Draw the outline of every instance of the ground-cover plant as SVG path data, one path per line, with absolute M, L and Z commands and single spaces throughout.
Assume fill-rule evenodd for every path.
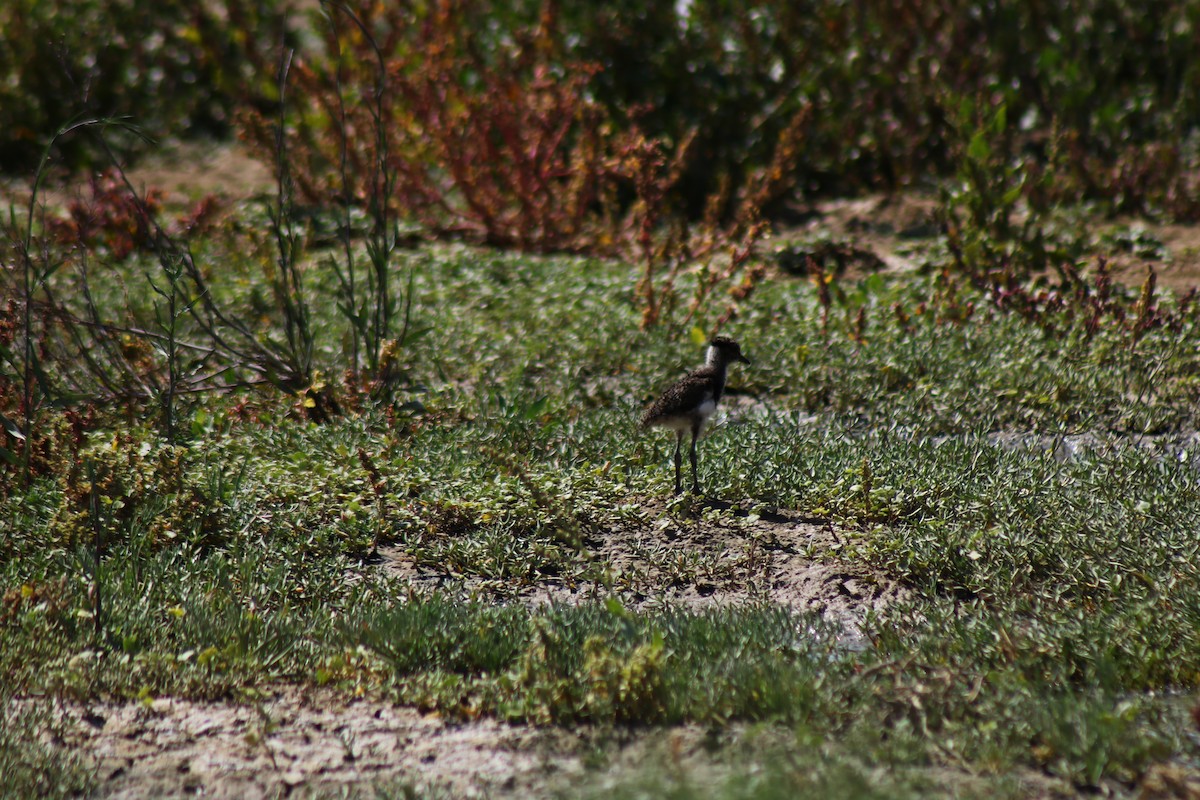
M 1186 394 L 1194 364 L 1185 344 L 1194 335 L 1195 315 L 1190 298 L 1157 298 L 1151 281 L 1139 296 L 1113 283 L 1101 264 L 1097 275 L 1071 291 L 1023 286 L 1007 294 L 985 284 L 982 295 L 947 270 L 918 285 L 892 282 L 880 275 L 857 281 L 835 281 L 815 288 L 816 304 L 804 303 L 805 290 L 795 284 L 777 283 L 763 288 L 765 295 L 742 323 L 757 329 L 757 349 L 768 354 L 774 366 L 769 377 L 749 370 L 745 378 L 787 398 L 788 405 L 817 413 L 825 408 L 871 421 L 878 415 L 926 434 L 968 430 L 1091 430 L 1096 428 L 1143 433 L 1187 429 L 1194 414 Z
M 0 665 L 6 686 L 68 698 L 177 696 L 246 699 L 286 682 L 375 691 L 461 719 L 484 713 L 545 724 L 782 721 L 842 752 L 849 767 L 831 785 L 892 767 L 917 777 L 933 763 L 1008 777 L 1025 769 L 1045 770 L 1076 786 L 1129 785 L 1153 762 L 1190 754 L 1186 700 L 1163 698 L 1193 691 L 1200 665 L 1195 636 L 1200 588 L 1189 565 L 1195 507 L 1192 315 L 1167 294 L 1081 293 L 1036 316 L 1011 313 L 981 289 L 945 273 L 832 279 L 824 292 L 807 280 L 778 276 L 761 284 L 732 325 L 756 365 L 735 376 L 724 421 L 713 426 L 701 466 L 711 498 L 668 500 L 670 442 L 636 429 L 639 405 L 702 353 L 701 343 L 639 327 L 640 311 L 627 264 L 579 257 L 539 257 L 459 246 L 428 245 L 396 253 L 430 332 L 412 344 L 412 381 L 424 385 L 421 410 L 371 403 L 346 391 L 346 412 L 318 425 L 270 390 L 217 395 L 181 419 L 175 443 L 155 424 L 130 424 L 124 409 L 71 408 L 48 418 L 40 452 L 46 466 L 24 491 L 7 486 L 0 510 Z M 865 651 L 839 650 L 835 633 L 806 615 L 767 603 L 729 608 L 659 608 L 653 601 L 678 589 L 729 587 L 763 598 L 773 577 L 752 572 L 767 547 L 904 582 L 909 604 L 863 622 Z M 212 283 L 217 299 L 249 309 L 269 285 L 254 266 L 230 259 L 228 283 Z M 779 511 L 820 522 L 829 538 L 772 543 L 752 519 Z M 338 279 L 315 262 L 314 331 L 346 330 L 326 291 Z M 679 534 L 720 529 L 729 546 L 707 553 Z M 228 246 L 228 231 L 194 243 L 199 256 Z M 623 564 L 604 548 L 621 535 L 633 543 Z M 523 602 L 542 593 L 577 603 L 530 608 Z M 313 353 L 323 371 L 344 354 L 332 346 Z
M 1136 654 L 1120 652 L 1146 635 L 1144 618 L 1133 625 L 1112 622 L 1125 614 L 1110 607 L 1095 617 L 1085 611 L 1064 611 L 1007 604 L 986 609 L 977 604 L 940 602 L 924 608 L 929 618 L 900 640 L 887 631 L 877 643 L 880 651 L 893 656 L 868 669 L 872 682 L 884 681 L 895 704 L 892 713 L 945 749 L 950 758 L 1000 768 L 1015 760 L 1035 764 L 1080 786 L 1096 785 L 1106 776 L 1129 781 L 1146 765 L 1180 749 L 1180 709 L 1154 692 L 1129 692 L 1141 673 Z
M 359 604 L 372 605 L 378 585 L 353 587 L 345 583 L 340 543 L 331 531 L 314 531 L 305 537 L 293 536 L 284 528 L 255 542 L 249 537 L 221 546 L 185 540 L 168 547 L 153 540 L 144 521 L 124 538 L 109 543 L 93 579 L 90 549 L 56 547 L 43 554 L 6 562 L 6 574 L 23 576 L 15 584 L 7 582 L 3 632 L 6 644 L 3 668 L 7 685 L 17 689 L 52 692 L 64 697 L 88 697 L 97 693 L 128 698 L 166 693 L 204 698 L 236 695 L 275 680 L 316 680 L 316 664 L 336 652 L 331 625 L 337 617 Z M 104 596 L 103 621 L 93 636 L 94 596 Z M 65 575 L 68 580 L 47 582 L 46 575 Z M 29 552 L 19 541 L 11 549 Z
M 63 724 L 52 704 L 42 699 L 21 698 L 6 691 L 0 697 L 4 710 L 0 723 L 0 768 L 5 776 L 4 794 L 11 797 L 34 796 L 53 798 L 77 797 L 90 791 L 94 784 L 94 775 L 87 759 L 78 752 L 54 743 L 48 734 L 61 731 Z
M 172 224 L 160 199 L 108 176 L 65 211 L 12 213 L 0 337 L 0 700 L 26 703 L 0 727 L 0 759 L 30 793 L 54 790 L 37 764 L 60 765 L 64 793 L 87 784 L 72 759 L 25 734 L 55 729 L 32 699 L 252 698 L 285 683 L 373 691 L 459 719 L 485 714 L 543 724 L 777 723 L 798 732 L 762 791 L 915 791 L 942 766 L 1003 781 L 1032 769 L 1087 791 L 1129 791 L 1153 763 L 1197 758 L 1190 711 L 1200 669 L 1195 549 L 1196 310 L 1190 296 L 1118 285 L 1062 203 L 1101 197 L 1108 209 L 1193 214 L 1191 8 L 1168 2 L 1148 12 L 1107 0 L 1046 11 L 860 3 L 800 11 L 779 5 L 557 6 L 488 11 L 466 4 L 392 10 L 328 5 L 288 70 L 267 58 L 255 131 L 276 156 L 277 192 L 265 215 L 204 205 Z M 810 250 L 795 278 L 769 273 L 754 255 L 762 211 L 798 176 L 804 189 L 908 181 L 931 164 L 958 177 L 941 202 L 947 228 L 915 275 L 834 273 Z M 667 499 L 670 443 L 635 429 L 639 405 L 699 357 L 706 333 L 722 325 L 740 337 L 757 366 L 738 373 L 701 463 L 712 498 Z M 727 591 L 768 598 L 778 577 L 761 567 L 780 553 L 903 584 L 909 599 L 861 622 L 862 651 L 843 651 L 825 624 L 785 606 L 673 608 L 663 598 Z M 404 210 L 434 232 L 535 251 L 626 252 L 626 261 L 528 255 L 406 239 L 395 223 Z M 819 523 L 822 535 L 785 542 L 754 527 L 775 512 Z M 612 56 L 626 42 L 661 41 L 643 51 L 661 70 Z M 795 753 L 833 753 L 823 771 Z M 529 607 L 542 595 L 575 603 Z M 275 52 L 280 35 L 251 38 Z M 1120 248 L 1150 246 L 1132 233 Z M 403 378 L 414 394 L 388 393 Z
M 657 747 L 634 767 L 616 775 L 609 774 L 583 785 L 577 796 L 627 798 L 661 797 L 676 800 L 721 800 L 790 798 L 804 795 L 853 798 L 1017 798 L 1027 796 L 1031 789 L 1020 778 L 1006 775 L 971 774 L 950 764 L 933 769 L 910 765 L 881 768 L 854 747 L 823 736 L 801 725 L 794 735 L 773 735 L 771 730 L 756 729 L 710 746 L 713 752 L 708 759 L 700 759 L 676 745 Z
M 381 653 L 397 670 L 397 692 L 408 701 L 449 709 L 458 704 L 466 714 L 491 713 L 533 721 L 670 722 L 688 719 L 715 722 L 737 717 L 800 719 L 810 716 L 815 698 L 813 666 L 828 659 L 833 642 L 813 620 L 794 617 L 780 609 L 754 608 L 708 613 L 632 614 L 613 598 L 605 605 L 551 607 L 532 612 L 523 608 L 449 605 L 434 597 L 383 610 L 346 634 Z

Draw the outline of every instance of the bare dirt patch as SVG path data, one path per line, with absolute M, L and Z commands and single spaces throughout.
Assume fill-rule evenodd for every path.
M 275 181 L 271 167 L 252 156 L 247 148 L 238 143 L 225 144 L 201 141 L 173 142 L 129 170 L 129 177 L 135 187 L 157 188 L 166 192 L 169 198 L 196 200 L 211 194 L 235 200 L 239 200 L 274 191 Z
M 1121 252 L 1111 255 L 1110 262 L 1116 278 L 1128 285 L 1142 285 L 1151 269 L 1156 273 L 1158 285 L 1182 293 L 1200 285 L 1200 226 L 1173 224 L 1152 224 L 1139 220 L 1125 219 L 1114 222 L 1110 228 L 1143 230 L 1162 245 L 1163 257 L 1149 257 L 1133 252 Z
M 842 277 L 858 278 L 881 268 L 890 271 L 909 271 L 920 267 L 919 243 L 935 239 L 940 233 L 937 212 L 938 201 L 933 195 L 916 192 L 870 194 L 856 198 L 820 200 L 806 210 L 804 222 L 782 229 L 775 240 L 780 246 L 817 237 L 827 237 L 832 242 L 846 242 L 850 251 Z M 1122 217 L 1110 219 L 1084 219 L 1077 224 L 1088 227 L 1093 240 L 1100 242 L 1094 255 L 1104 255 L 1117 281 L 1137 288 L 1145 281 L 1150 269 L 1156 273 L 1158 286 L 1182 293 L 1200 285 L 1200 225 L 1177 224 L 1142 218 Z M 1161 244 L 1161 248 L 1121 246 L 1121 239 L 1128 239 L 1131 233 Z M 1109 246 L 1102 244 L 1107 238 L 1112 240 Z
M 694 499 L 683 514 L 668 514 L 664 500 L 640 497 L 641 523 L 607 530 L 589 536 L 579 557 L 591 561 L 604 578 L 584 581 L 549 579 L 519 591 L 517 599 L 532 604 L 558 602 L 573 603 L 614 596 L 635 611 L 669 604 L 694 609 L 762 602 L 818 615 L 837 632 L 842 646 L 856 650 L 867 646 L 861 627 L 867 614 L 879 612 L 908 593 L 905 587 L 884 575 L 859 566 L 838 562 L 831 554 L 849 533 L 840 534 L 826 521 L 809 520 L 785 513 L 751 514 L 728 502 Z M 416 564 L 401 548 L 381 548 L 381 568 L 391 577 L 425 586 L 444 583 L 446 576 L 428 567 Z
M 66 744 L 89 750 L 95 759 L 100 797 L 113 798 L 200 796 L 219 798 L 264 798 L 337 794 L 350 790 L 369 796 L 377 786 L 435 788 L 457 796 L 526 797 L 535 786 L 543 790 L 566 783 L 583 771 L 578 735 L 556 728 L 540 729 L 485 720 L 459 725 L 382 701 L 362 699 L 351 702 L 330 691 L 285 689 L 255 704 L 208 703 L 159 698 L 151 704 L 95 705 L 65 710 Z
M 674 603 L 694 608 L 764 601 L 797 610 L 817 613 L 838 630 L 844 646 L 861 647 L 861 623 L 868 612 L 879 611 L 906 593 L 903 587 L 883 575 L 827 559 L 831 549 L 841 546 L 841 537 L 828 522 L 808 520 L 787 514 L 748 514 L 721 502 L 703 502 L 693 509 L 695 516 L 681 523 L 647 501 L 647 527 L 612 532 L 599 538 L 594 556 L 609 564 L 620 586 L 627 585 L 636 605 Z
M 270 166 L 255 158 L 241 144 L 191 140 L 184 142 L 168 142 L 127 170 L 131 185 L 139 192 L 159 189 L 168 208 L 182 207 L 210 195 L 235 202 L 274 191 L 275 182 Z M 64 210 L 71 201 L 86 194 L 90 176 L 86 172 L 68 176 L 51 174 L 39 189 L 39 203 L 53 209 Z M 0 205 L 15 204 L 19 209 L 27 206 L 32 185 L 32 176 L 0 177 Z

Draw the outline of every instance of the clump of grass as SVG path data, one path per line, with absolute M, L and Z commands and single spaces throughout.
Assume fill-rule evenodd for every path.
M 552 606 L 537 610 L 516 606 L 461 605 L 433 596 L 372 613 L 346 635 L 383 656 L 396 670 L 396 689 L 401 699 L 459 713 L 487 713 L 542 723 L 722 721 L 732 719 L 803 719 L 812 714 L 816 699 L 814 666 L 830 659 L 833 640 L 815 619 L 774 608 L 747 608 L 695 613 L 680 610 L 637 614 L 625 610 L 617 600 L 578 606 Z
M 707 743 L 708 759 L 682 749 L 677 743 L 655 748 L 625 772 L 584 781 L 579 796 L 589 798 L 629 798 L 660 797 L 675 800 L 768 800 L 808 796 L 861 798 L 994 797 L 1023 797 L 1019 781 L 1003 776 L 972 775 L 950 767 L 935 771 L 913 766 L 880 768 L 858 752 L 801 726 L 793 736 L 772 736 L 769 732 L 753 731 L 731 737 L 733 742 Z

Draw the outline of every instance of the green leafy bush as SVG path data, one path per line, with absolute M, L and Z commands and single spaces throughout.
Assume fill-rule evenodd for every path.
M 988 105 L 1004 105 L 1023 135 L 1018 145 L 1042 153 L 1055 134 L 1069 137 L 1062 167 L 1072 177 L 1070 191 L 1102 196 L 1121 207 L 1162 206 L 1173 213 L 1190 212 L 1186 194 L 1195 192 L 1169 166 L 1188 155 L 1186 135 L 1197 123 L 1200 71 L 1192 57 L 1197 13 L 1191 3 L 1171 2 L 1149 6 L 1124 0 L 1083 0 L 1050 6 L 1032 3 L 978 4 L 960 0 L 915 4 L 884 2 L 795 4 L 773 0 L 670 4 L 562 2 L 562 28 L 572 55 L 602 67 L 595 80 L 598 97 L 611 108 L 632 115 L 649 134 L 677 141 L 687 130 L 698 129 L 701 158 L 689 176 L 689 188 L 767 161 L 774 139 L 800 104 L 813 103 L 816 112 L 797 177 L 801 186 L 823 192 L 912 183 L 951 168 L 956 120 L 938 99 L 945 94 L 985 98 Z M 1147 146 L 1158 148 L 1150 164 L 1136 163 Z
M 277 43 L 284 35 L 282 4 L 224 0 L 214 3 L 132 0 L 13 0 L 0 6 L 0 132 L 0 170 L 32 170 L 46 141 L 67 122 L 81 116 L 128 117 L 152 137 L 203 133 L 228 134 L 233 107 L 267 73 L 259 60 L 261 48 Z M 77 136 L 59 144 L 67 165 L 77 165 L 96 159 L 99 152 L 86 137 Z

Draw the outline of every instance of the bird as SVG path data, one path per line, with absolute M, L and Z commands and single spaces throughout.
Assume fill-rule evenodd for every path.
M 739 343 L 728 336 L 716 336 L 709 342 L 704 366 L 697 368 L 667 388 L 642 414 L 641 423 L 643 427 L 666 427 L 676 432 L 676 446 L 674 454 L 675 476 L 674 494 L 682 493 L 682 469 L 681 450 L 684 433 L 691 431 L 690 461 L 692 470 L 692 493 L 700 494 L 697 472 L 697 440 L 705 423 L 714 412 L 724 392 L 728 365 L 735 361 L 750 364 L 750 360 L 742 354 Z

